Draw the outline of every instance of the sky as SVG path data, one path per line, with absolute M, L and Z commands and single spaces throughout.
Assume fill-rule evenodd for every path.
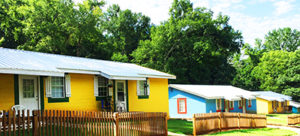
M 230 18 L 229 24 L 236 30 L 241 31 L 244 38 L 244 42 L 249 44 L 254 45 L 255 38 L 263 39 L 265 35 L 271 30 L 285 27 L 289 27 L 300 30 L 300 0 L 190 0 L 193 4 L 194 8 L 197 7 L 205 7 L 212 10 L 217 16 L 220 12 L 224 15 L 228 15 Z M 153 24 L 159 25 L 161 21 L 166 21 L 169 17 L 168 12 L 173 0 L 106 0 L 106 9 L 109 5 L 116 4 L 120 5 L 121 9 L 129 9 L 135 12 L 139 12 L 150 17 Z M 77 3 L 83 0 L 75 0 Z

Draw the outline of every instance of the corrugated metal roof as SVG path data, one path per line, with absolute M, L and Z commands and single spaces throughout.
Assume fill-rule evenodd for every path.
M 42 72 L 59 73 L 63 73 L 70 72 L 92 74 L 99 73 L 97 74 L 105 75 L 111 78 L 115 77 L 116 79 L 121 78 L 133 77 L 136 78 L 145 78 L 149 77 L 158 78 L 164 78 L 175 79 L 176 77 L 172 75 L 155 70 L 148 68 L 143 67 L 135 64 L 110 61 L 93 59 L 78 57 L 69 56 L 52 54 L 42 53 L 29 51 L 25 51 L 12 49 L 0 48 L 0 72 L 4 73 L 8 71 L 21 71 Z
M 300 103 L 292 101 L 291 100 L 289 105 L 297 108 L 300 108 Z
M 278 101 L 282 102 L 286 100 L 290 100 L 289 101 L 293 98 L 292 97 L 285 95 L 277 93 L 270 91 L 255 91 L 255 92 L 260 94 L 259 98 L 260 98 L 271 101 Z
M 243 89 L 228 85 L 195 85 L 177 84 L 170 84 L 169 87 L 173 88 L 189 93 L 202 97 L 208 99 L 214 99 L 223 98 L 229 100 L 237 100 L 241 98 L 251 99 L 255 99 L 255 98 L 258 94 L 248 91 Z

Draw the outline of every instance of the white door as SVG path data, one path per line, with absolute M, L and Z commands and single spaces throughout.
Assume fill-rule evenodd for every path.
M 125 81 L 116 81 L 115 88 L 116 86 L 116 92 L 115 97 L 116 95 L 116 111 L 119 112 L 125 112 L 127 111 L 126 94 L 127 93 Z
M 26 109 L 33 110 L 38 110 L 38 101 L 39 103 L 38 94 L 38 77 L 36 76 L 19 76 L 19 91 L 20 105 L 24 106 Z

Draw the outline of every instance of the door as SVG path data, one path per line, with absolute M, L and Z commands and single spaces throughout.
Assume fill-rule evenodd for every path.
M 19 95 L 20 105 L 24 106 L 26 109 L 33 110 L 38 110 L 39 105 L 38 92 L 38 77 L 36 76 L 19 76 Z
M 116 111 L 119 112 L 126 112 L 127 110 L 127 105 L 126 100 L 127 102 L 126 93 L 127 93 L 125 81 L 116 81 L 115 88 L 116 86 L 116 95 L 115 93 L 116 99 L 115 97 L 116 101 Z

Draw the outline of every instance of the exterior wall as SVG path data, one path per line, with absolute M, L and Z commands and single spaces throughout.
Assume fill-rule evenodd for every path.
M 168 91 L 168 79 L 149 78 L 150 84 L 150 94 L 149 98 L 145 99 L 139 99 L 137 95 L 137 81 L 133 81 L 133 80 L 128 81 L 128 105 L 129 111 L 135 111 L 154 112 L 165 112 L 169 113 Z
M 268 113 L 272 112 L 272 102 L 259 98 L 256 98 L 257 108 L 257 113 L 260 114 L 270 114 Z
M 8 74 L 0 74 L 0 97 L 1 95 L 0 102 L 0 110 L 10 110 L 12 106 L 16 105 L 15 104 L 14 95 L 14 75 Z
M 207 109 L 206 108 L 206 100 L 203 98 L 187 93 L 183 92 L 173 88 L 169 88 L 169 106 L 170 118 L 192 118 L 194 113 L 206 113 Z M 178 114 L 177 99 L 178 98 L 186 98 L 187 106 L 187 113 L 185 114 Z
M 292 107 L 292 113 L 299 113 L 299 112 L 298 108 L 294 107 Z
M 100 102 L 96 101 L 96 97 L 94 95 L 94 76 L 92 75 L 74 74 L 70 74 L 71 78 L 71 97 L 69 98 L 69 102 L 64 102 L 48 103 L 48 98 L 44 97 L 45 102 L 44 100 L 45 108 L 47 110 L 78 110 L 93 111 L 100 110 L 101 106 Z M 45 93 L 44 96 L 46 96 Z
M 243 111 L 242 107 L 241 110 L 238 105 L 238 101 L 234 101 L 234 109 L 229 111 L 231 112 L 235 112 L 242 113 Z
M 249 107 L 248 106 L 248 102 L 246 99 L 246 112 L 249 113 L 257 113 L 257 108 L 256 99 L 252 99 L 251 101 L 251 105 L 253 106 Z
M 216 109 L 216 99 L 207 99 L 206 102 L 206 113 L 212 113 L 217 112 Z M 222 113 L 223 112 L 225 111 L 224 100 L 223 98 L 221 101 L 222 108 L 221 109 Z

